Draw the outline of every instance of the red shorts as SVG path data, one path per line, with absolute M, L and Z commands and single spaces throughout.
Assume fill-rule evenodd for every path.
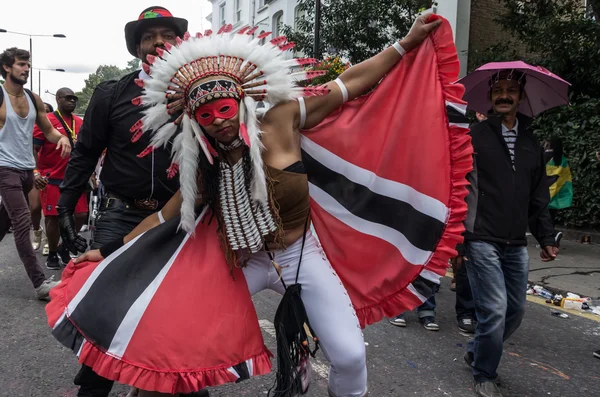
M 54 185 L 48 184 L 44 189 L 40 191 L 40 198 L 43 212 L 44 216 L 57 216 L 58 214 L 56 208 L 60 195 L 59 185 Z M 83 193 L 76 205 L 75 213 L 88 213 L 88 205 L 87 196 Z

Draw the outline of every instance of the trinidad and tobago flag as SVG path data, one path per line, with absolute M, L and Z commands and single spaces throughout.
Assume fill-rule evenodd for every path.
M 348 103 L 315 128 L 302 133 L 303 160 L 308 173 L 312 220 L 325 252 L 348 291 L 363 326 L 414 308 L 424 302 L 447 269 L 448 259 L 456 254 L 455 247 L 462 239 L 462 222 L 466 214 L 466 175 L 472 168 L 472 152 L 462 100 L 463 86 L 451 84 L 458 79 L 459 64 L 449 24 L 446 22 L 417 49 L 404 57 L 371 93 Z M 231 273 L 219 244 L 215 222 L 209 223 L 203 213 L 198 219 L 194 235 L 178 231 L 179 218 L 175 218 L 141 235 L 99 263 L 70 263 L 63 272 L 62 283 L 51 292 L 52 301 L 47 306 L 48 321 L 54 336 L 77 354 L 79 360 L 103 377 L 148 390 L 166 393 L 187 393 L 269 372 L 271 355 L 264 345 L 258 321 L 242 271 L 238 268 Z
M 316 232 L 331 263 L 347 289 L 363 326 L 414 308 L 425 301 L 446 271 L 449 258 L 456 254 L 455 245 L 462 241 L 463 221 L 466 215 L 466 175 L 472 168 L 472 150 L 465 113 L 466 105 L 461 99 L 464 91 L 463 85 L 452 84 L 458 79 L 460 67 L 449 24 L 446 20 L 441 27 L 416 50 L 409 53 L 380 83 L 371 93 L 349 102 L 315 128 L 302 132 L 303 160 L 308 173 L 312 219 Z

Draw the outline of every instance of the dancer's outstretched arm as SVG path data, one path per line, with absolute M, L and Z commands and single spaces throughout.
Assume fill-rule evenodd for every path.
M 306 109 L 306 115 L 304 125 L 300 127 L 300 112 L 297 105 L 293 108 L 297 113 L 295 126 L 301 128 L 308 129 L 317 125 L 327 117 L 331 112 L 339 107 L 347 100 L 352 100 L 367 91 L 386 75 L 402 58 L 401 51 L 410 52 L 421 44 L 431 32 L 435 31 L 442 23 L 441 18 L 428 22 L 432 14 L 424 14 L 417 19 L 406 37 L 398 42 L 400 48 L 389 47 L 378 54 L 348 69 L 338 77 L 345 87 L 347 93 L 334 81 L 327 83 L 326 87 L 332 91 L 328 94 L 323 96 L 305 97 Z

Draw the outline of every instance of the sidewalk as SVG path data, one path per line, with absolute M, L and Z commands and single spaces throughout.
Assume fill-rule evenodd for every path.
M 553 292 L 564 294 L 570 292 L 585 296 L 600 297 L 600 244 L 585 245 L 575 241 L 565 239 L 561 241 L 560 253 L 556 260 L 551 262 L 542 262 L 539 255 L 540 249 L 536 247 L 536 240 L 530 236 L 528 247 L 530 258 L 530 265 L 529 282 L 543 286 Z

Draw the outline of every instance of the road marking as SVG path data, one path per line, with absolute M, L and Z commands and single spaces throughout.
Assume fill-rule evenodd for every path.
M 526 296 L 527 301 L 538 304 L 539 305 L 544 306 L 550 309 L 554 309 L 562 311 L 568 314 L 585 318 L 600 323 L 600 316 L 590 313 L 583 312 L 576 310 L 566 309 L 550 304 L 546 303 L 546 299 L 542 298 L 538 296 L 530 295 Z M 453 274 L 451 271 L 447 271 L 446 276 L 444 277 L 453 278 Z
M 315 372 L 322 378 L 328 380 L 329 366 L 324 363 L 320 360 L 316 358 L 311 358 L 310 362 L 313 370 Z M 258 321 L 261 329 L 271 336 L 271 337 L 276 338 L 276 332 L 273 323 L 267 320 L 262 319 Z

